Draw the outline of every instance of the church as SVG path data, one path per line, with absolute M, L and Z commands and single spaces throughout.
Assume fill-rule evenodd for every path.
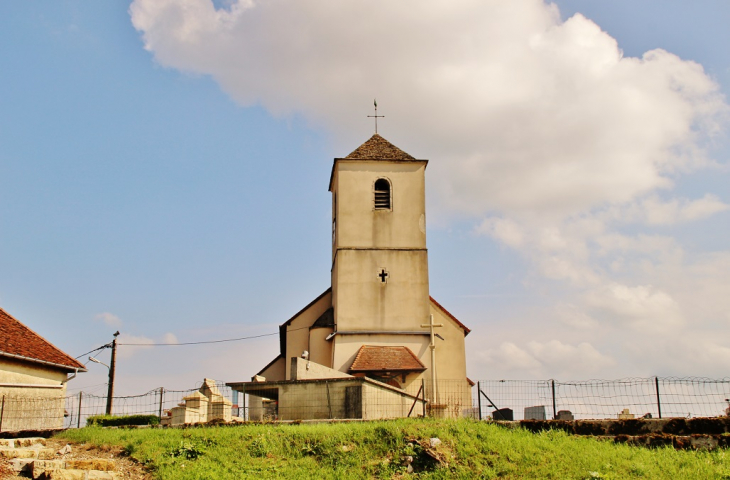
M 449 416 L 460 416 L 471 407 L 470 381 L 467 377 L 464 339 L 470 330 L 430 296 L 426 240 L 425 175 L 428 160 L 419 160 L 398 148 L 376 133 L 346 157 L 334 159 L 329 182 L 332 199 L 332 237 L 331 286 L 279 327 L 280 351 L 250 382 L 229 383 L 234 390 L 250 395 L 249 410 L 283 419 L 332 418 L 376 418 L 435 414 L 440 411 Z

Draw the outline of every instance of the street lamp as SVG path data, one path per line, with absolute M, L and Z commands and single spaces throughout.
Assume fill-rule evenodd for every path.
M 89 360 L 95 363 L 97 363 L 105 366 L 109 369 L 110 368 L 108 364 L 102 362 L 95 358 L 91 356 L 90 355 Z

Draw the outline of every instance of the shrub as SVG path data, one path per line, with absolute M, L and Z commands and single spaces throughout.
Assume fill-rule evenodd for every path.
M 89 426 L 126 426 L 149 425 L 158 425 L 160 420 L 158 416 L 154 415 L 132 415 L 124 416 L 102 415 L 95 415 L 87 418 L 86 425 Z

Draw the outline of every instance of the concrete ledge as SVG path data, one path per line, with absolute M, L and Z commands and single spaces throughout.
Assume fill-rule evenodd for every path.
M 563 430 L 569 433 L 580 435 L 601 436 L 632 435 L 665 434 L 680 436 L 684 436 L 696 434 L 705 435 L 718 435 L 730 433 L 730 417 L 713 417 L 711 418 L 691 418 L 641 419 L 611 420 L 580 420 L 570 421 L 548 420 L 525 420 L 513 422 L 495 421 L 499 424 L 512 423 L 533 432 L 555 429 Z

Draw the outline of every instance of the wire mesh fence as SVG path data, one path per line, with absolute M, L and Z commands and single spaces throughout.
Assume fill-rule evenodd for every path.
M 184 403 L 183 399 L 197 391 L 198 388 L 183 390 L 171 390 L 162 387 L 148 391 L 144 394 L 129 396 L 113 396 L 112 409 L 112 415 L 156 415 L 163 418 L 171 409 Z M 79 428 L 85 426 L 88 418 L 92 416 L 105 414 L 107 409 L 107 396 L 87 394 L 82 391 L 75 395 L 65 397 L 64 428 Z M 216 386 L 224 397 L 230 399 L 232 395 L 231 389 L 222 382 L 216 382 Z
M 370 419 L 404 417 L 433 417 L 508 420 L 538 419 L 609 419 L 643 417 L 659 418 L 680 417 L 712 417 L 730 414 L 730 379 L 657 377 L 610 380 L 567 381 L 549 380 L 486 380 L 472 384 L 462 380 L 439 380 L 435 386 L 425 379 L 398 386 L 371 379 L 347 377 L 338 379 L 325 379 L 290 382 L 245 383 L 235 390 L 223 383 L 217 382 L 218 408 L 226 409 L 225 418 L 239 417 L 242 421 L 272 421 L 346 419 Z M 59 391 L 40 397 L 28 397 L 4 394 L 0 396 L 0 432 L 85 427 L 89 416 L 105 414 L 107 407 L 107 397 L 81 392 L 66 397 Z M 172 412 L 199 400 L 198 389 L 170 390 L 161 387 L 140 395 L 113 397 L 112 415 L 146 414 L 172 419 Z
M 730 408 L 730 378 L 716 379 L 693 377 L 684 378 L 668 377 L 651 377 L 614 380 L 561 381 L 555 380 L 490 380 L 478 382 L 477 388 L 478 396 L 477 400 L 480 418 L 508 419 L 520 420 L 527 419 L 593 419 L 695 417 L 711 417 L 727 415 Z

